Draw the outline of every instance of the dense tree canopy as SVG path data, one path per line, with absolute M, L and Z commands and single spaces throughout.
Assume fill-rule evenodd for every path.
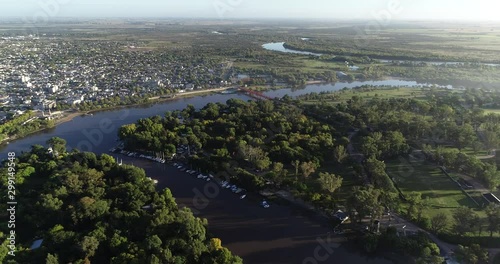
M 18 202 L 24 206 L 18 208 L 18 214 L 24 217 L 18 217 L 17 230 L 21 230 L 17 242 L 24 248 L 29 247 L 35 239 L 44 239 L 41 248 L 34 250 L 21 249 L 10 263 L 100 263 L 197 263 L 241 263 L 241 259 L 233 255 L 220 245 L 220 239 L 217 247 L 211 246 L 211 241 L 207 233 L 207 221 L 193 216 L 189 209 L 178 207 L 169 189 L 156 191 L 153 181 L 147 178 L 144 171 L 136 167 L 126 165 L 120 166 L 109 156 L 105 154 L 97 156 L 92 153 L 73 152 L 62 154 L 57 158 L 47 154 L 47 150 L 40 146 L 34 146 L 30 152 L 23 153 L 16 161 L 25 173 L 17 180 Z M 54 146 L 65 147 L 62 141 L 56 138 L 48 141 Z M 7 259 L 4 252 L 0 252 L 2 262 Z M 2 184 L 1 188 L 5 191 L 6 185 Z M 1 203 L 5 204 L 5 196 Z
M 251 172 L 267 170 L 271 172 L 266 175 L 266 180 L 278 183 L 283 182 L 285 176 L 283 164 L 292 164 L 296 162 L 296 172 L 303 176 L 304 181 L 308 179 L 324 161 L 332 159 L 335 143 L 332 127 L 305 116 L 298 107 L 277 101 L 253 101 L 247 102 L 237 99 L 230 99 L 224 104 L 211 102 L 197 112 L 192 106 L 181 111 L 167 112 L 164 117 L 157 116 L 140 120 L 135 124 L 126 125 L 120 128 L 118 136 L 125 142 L 125 148 L 136 150 L 168 153 L 180 146 L 189 147 L 190 161 L 195 167 L 209 171 L 218 171 L 230 162 L 238 162 L 238 168 L 249 171 L 231 175 L 235 181 L 250 183 L 247 188 L 254 189 L 261 185 L 259 177 L 251 176 Z M 342 160 L 346 158 L 346 153 L 341 153 L 338 159 Z

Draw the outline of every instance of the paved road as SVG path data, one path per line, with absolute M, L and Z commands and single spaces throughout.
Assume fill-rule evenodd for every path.
M 381 226 L 388 226 L 390 225 L 396 227 L 400 231 L 406 230 L 408 232 L 415 232 L 420 231 L 426 233 L 439 247 L 443 256 L 448 256 L 456 249 L 456 245 L 455 245 L 442 241 L 434 235 L 421 228 L 417 226 L 411 222 L 396 214 L 392 213 L 391 212 L 391 216 L 383 216 L 381 220 Z

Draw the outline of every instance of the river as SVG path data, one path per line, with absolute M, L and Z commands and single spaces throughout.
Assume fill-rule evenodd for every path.
M 267 210 L 258 206 L 258 197 L 241 200 L 228 190 L 219 190 L 214 186 L 178 171 L 170 165 L 129 158 L 118 154 L 113 154 L 127 164 L 133 164 L 145 169 L 149 177 L 159 180 L 159 188 L 170 187 L 178 203 L 193 208 L 196 214 L 209 220 L 209 231 L 221 239 L 224 245 L 244 259 L 245 263 L 350 263 L 391 263 L 383 259 L 366 258 L 355 252 L 348 251 L 345 247 L 325 248 L 326 234 L 330 230 L 323 220 L 304 215 L 292 207 L 273 204 Z M 238 98 L 244 100 L 251 100 L 248 96 L 240 94 L 214 94 L 188 98 L 180 98 L 148 106 L 134 107 L 96 113 L 92 116 L 79 116 L 54 128 L 12 142 L 0 147 L 0 157 L 7 158 L 7 152 L 17 152 L 26 151 L 34 144 L 44 145 L 47 140 L 55 136 L 63 138 L 67 141 L 68 150 L 76 148 L 97 153 L 105 153 L 116 144 L 118 128 L 122 125 L 136 122 L 138 119 L 163 114 L 168 111 L 179 110 L 190 104 L 200 108 L 211 102 L 225 103 L 229 98 Z M 265 92 L 267 96 L 280 97 L 286 94 L 294 96 L 316 91 L 330 91 L 367 84 L 372 85 L 398 85 L 419 86 L 416 82 L 396 80 L 341 83 L 322 85 L 309 85 L 300 90 L 285 89 Z M 332 241 L 337 241 L 342 238 L 333 238 Z M 318 261 L 323 258 L 327 261 Z
M 54 128 L 30 135 L 24 138 L 10 142 L 7 146 L 4 144 L 0 146 L 0 155 L 5 155 L 6 152 L 15 151 L 29 150 L 30 146 L 37 144 L 44 145 L 47 140 L 55 136 L 63 138 L 67 141 L 68 150 L 74 147 L 84 151 L 90 151 L 98 153 L 104 153 L 110 148 L 116 145 L 117 133 L 118 128 L 125 124 L 135 123 L 139 119 L 149 117 L 156 115 L 163 115 L 166 111 L 180 110 L 184 109 L 188 104 L 192 104 L 198 109 L 209 103 L 225 103 L 228 99 L 237 98 L 247 101 L 253 99 L 245 95 L 232 93 L 234 94 L 215 94 L 186 98 L 180 98 L 150 105 L 132 107 L 108 111 L 97 112 L 92 116 L 79 116 L 70 121 L 61 124 Z M 307 85 L 301 89 L 290 88 L 266 91 L 264 94 L 270 97 L 276 97 L 280 98 L 286 95 L 293 97 L 314 92 L 338 91 L 346 87 L 351 88 L 364 85 L 381 86 L 400 86 L 419 87 L 432 85 L 411 81 L 391 79 L 387 80 L 362 81 L 346 82 L 340 82 L 329 84 L 315 84 Z M 448 84 L 447 88 L 454 88 Z
M 274 43 L 267 43 L 262 45 L 263 48 L 269 50 L 273 51 L 277 51 L 281 52 L 298 54 L 309 55 L 320 56 L 323 54 L 315 53 L 311 52 L 301 51 L 290 49 L 284 47 L 285 42 L 278 42 Z
M 271 43 L 267 43 L 262 45 L 263 48 L 267 50 L 274 51 L 289 53 L 298 54 L 309 55 L 320 56 L 324 54 L 302 51 L 291 49 L 284 47 L 285 42 L 273 42 Z M 468 62 L 457 62 L 435 61 L 430 61 L 408 60 L 397 60 L 383 59 L 379 59 L 380 62 L 388 64 L 395 63 L 410 63 L 414 64 L 425 63 L 431 65 L 452 65 L 465 64 Z M 496 67 L 500 66 L 500 64 L 491 63 L 471 62 L 471 64 L 475 64 L 479 65 Z M 350 69 L 356 69 L 355 67 Z

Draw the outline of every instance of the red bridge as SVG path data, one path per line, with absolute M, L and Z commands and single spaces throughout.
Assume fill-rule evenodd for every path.
M 242 92 L 243 92 L 247 95 L 256 99 L 263 100 L 273 100 L 273 98 L 267 96 L 260 92 L 251 90 L 243 87 L 238 88 L 238 90 Z

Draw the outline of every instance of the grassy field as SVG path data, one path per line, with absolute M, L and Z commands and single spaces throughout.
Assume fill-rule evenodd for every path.
M 485 202 L 482 196 L 483 193 L 480 191 L 473 189 L 468 189 L 470 190 L 466 190 L 466 191 L 477 203 L 481 205 Z M 449 175 L 454 179 L 458 180 L 459 178 L 463 178 L 461 174 L 460 173 L 452 172 L 448 172 Z
M 346 71 L 348 72 L 343 64 L 336 62 L 329 62 L 310 59 L 309 56 L 297 55 L 292 55 L 285 53 L 270 53 L 277 61 L 283 60 L 282 63 L 276 63 L 272 68 L 278 72 L 289 73 L 296 73 L 298 68 L 302 73 L 322 73 L 326 71 Z M 264 69 L 269 68 L 269 64 L 261 63 L 250 61 L 239 60 L 234 62 L 235 67 L 243 68 L 256 69 Z
M 442 145 L 445 149 L 449 150 L 454 149 L 463 153 L 470 156 L 475 156 L 479 158 L 482 157 L 487 156 L 490 154 L 490 150 L 488 149 L 483 149 L 476 151 L 469 147 L 466 147 L 460 150 L 458 148 L 448 145 Z
M 402 87 L 400 88 L 391 88 L 383 89 L 385 88 L 369 90 L 354 89 L 342 91 L 341 90 L 338 94 L 341 101 L 343 101 L 353 98 L 351 97 L 356 95 L 368 100 L 376 98 L 382 99 L 399 98 L 415 98 L 424 100 L 426 97 L 425 92 L 417 88 Z
M 466 196 L 458 186 L 435 165 L 426 162 L 417 164 L 411 164 L 410 162 L 402 160 L 395 160 L 386 162 L 388 176 L 394 177 L 404 195 L 413 191 L 422 193 L 423 198 L 429 197 L 429 208 L 425 209 L 424 216 L 431 217 L 442 212 L 448 215 L 449 219 L 448 230 L 452 225 L 454 221 L 452 217 L 453 210 L 462 206 L 473 208 L 477 215 L 484 219 L 486 216 L 484 210 L 480 209 L 471 199 Z M 488 238 L 490 233 L 486 231 L 486 224 L 483 224 L 483 231 L 478 235 L 477 231 L 469 236 L 480 237 Z M 482 201 L 481 193 L 472 190 L 468 193 L 477 201 Z M 457 176 L 453 173 L 449 173 L 452 177 Z M 497 232 L 493 237 L 500 237 Z M 500 191 L 497 191 L 496 194 L 500 195 Z
M 482 109 L 486 112 L 484 113 L 491 113 L 500 114 L 500 109 Z
M 414 191 L 422 193 L 422 198 L 430 198 L 430 207 L 424 214 L 429 217 L 443 211 L 447 212 L 451 215 L 452 210 L 461 206 L 465 206 L 473 208 L 477 207 L 459 188 L 455 183 L 440 170 L 437 166 L 426 162 L 417 164 L 412 164 L 404 160 L 393 160 L 386 163 L 388 175 L 394 178 L 404 195 Z
M 344 102 L 350 100 L 354 96 L 358 96 L 366 100 L 371 100 L 375 98 L 381 99 L 400 98 L 414 98 L 420 100 L 427 100 L 428 98 L 425 91 L 421 89 L 417 88 L 404 87 L 394 88 L 386 88 L 378 87 L 375 89 L 354 89 L 344 90 L 338 91 L 333 94 L 323 96 L 323 101 L 334 103 Z M 306 104 L 314 104 L 319 102 L 320 100 L 311 99 L 303 102 Z
M 427 47 L 431 48 L 432 52 L 439 54 L 443 54 L 457 57 L 460 50 L 465 50 L 469 47 L 467 55 L 471 57 L 487 60 L 488 56 L 499 51 L 500 36 L 498 27 L 494 26 L 482 25 L 475 28 L 459 27 L 448 25 L 444 25 L 437 29 L 434 25 L 433 28 L 393 28 L 386 30 L 388 35 L 393 35 L 401 34 L 408 40 L 413 36 L 421 36 L 421 40 L 416 40 L 408 45 L 407 48 L 420 49 Z M 440 46 L 435 42 L 440 39 Z

